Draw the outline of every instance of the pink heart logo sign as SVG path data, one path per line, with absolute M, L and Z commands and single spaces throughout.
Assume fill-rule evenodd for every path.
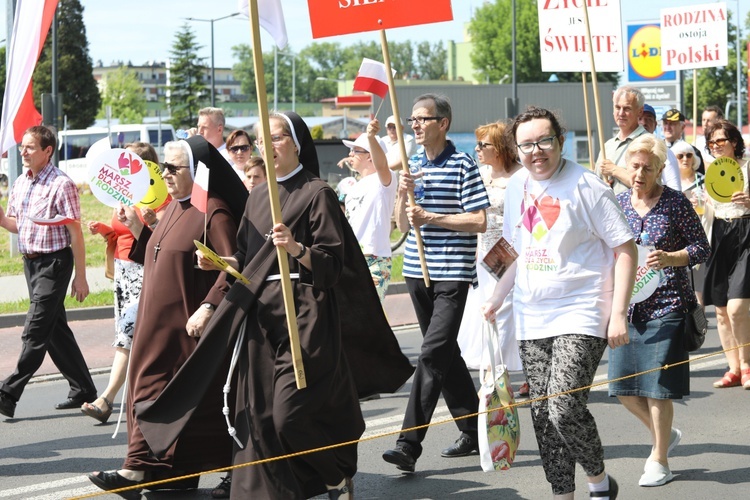
M 106 150 L 95 156 L 87 158 L 88 166 L 89 186 L 97 199 L 107 205 L 115 208 L 119 207 L 121 203 L 127 206 L 133 206 L 142 200 L 150 185 L 150 177 L 148 169 L 144 168 L 143 160 L 132 152 L 117 148 Z
M 131 159 L 130 170 L 131 175 L 137 174 L 143 167 L 143 163 L 136 158 L 132 158 L 134 159 Z
M 559 216 L 560 212 L 560 200 L 547 195 L 535 203 L 538 207 L 542 217 L 548 230 L 552 228 Z
M 118 159 L 118 166 L 120 170 L 120 175 L 129 175 L 130 173 L 129 165 L 130 163 L 129 159 L 126 156 L 128 152 L 122 152 Z

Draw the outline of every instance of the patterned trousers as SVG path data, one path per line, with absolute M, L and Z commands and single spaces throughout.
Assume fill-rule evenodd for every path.
M 519 341 L 519 349 L 532 399 L 551 395 L 555 397 L 532 403 L 531 410 L 533 424 L 546 477 L 556 496 L 575 491 L 575 463 L 580 463 L 588 476 L 595 476 L 604 472 L 603 450 L 595 421 L 587 407 L 589 389 L 564 395 L 554 395 L 573 389 L 590 385 L 607 344 L 606 340 L 588 335 L 569 334 L 537 340 Z

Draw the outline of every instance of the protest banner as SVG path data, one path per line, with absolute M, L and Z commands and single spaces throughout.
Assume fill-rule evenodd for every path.
M 583 2 L 575 2 L 555 0 L 538 0 L 538 15 L 542 72 L 592 72 L 589 55 L 584 9 L 588 11 L 589 24 L 591 28 L 591 42 L 596 70 L 600 72 L 624 72 L 623 41 L 621 23 L 620 4 L 619 0 L 590 0 L 582 7 Z
M 144 161 L 137 154 L 124 149 L 117 148 L 107 150 L 88 160 L 89 164 L 88 178 L 91 191 L 98 200 L 108 206 L 118 208 L 121 203 L 126 206 L 132 207 L 142 200 L 150 185 L 150 176 Z
M 662 69 L 666 71 L 726 66 L 728 61 L 728 35 L 726 2 L 660 9 L 661 35 Z
M 448 21 L 453 20 L 451 0 L 410 0 L 406 2 L 400 1 L 368 0 L 308 0 L 308 5 L 313 38 L 318 38 L 416 25 Z

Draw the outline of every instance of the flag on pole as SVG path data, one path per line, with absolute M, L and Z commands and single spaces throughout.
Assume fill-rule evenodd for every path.
M 201 161 L 199 161 L 197 167 L 192 190 L 191 200 L 191 204 L 203 213 L 207 213 L 207 206 L 209 186 L 209 168 Z
M 18 0 L 11 36 L 6 85 L 3 100 L 2 116 L 0 120 L 0 154 L 4 153 L 17 144 L 21 142 L 24 131 L 30 127 L 41 124 L 42 117 L 34 105 L 31 78 L 53 19 L 58 0 L 43 0 L 43 7 L 39 1 L 25 0 Z
M 384 99 L 388 92 L 388 79 L 385 64 L 368 58 L 364 58 L 354 82 L 353 89 L 372 93 Z M 394 77 L 397 71 L 392 70 Z
M 280 0 L 257 0 L 260 25 L 272 36 L 278 48 L 282 49 L 286 47 L 288 40 L 283 11 Z M 249 7 L 248 0 L 238 0 L 238 9 L 242 15 L 249 16 Z

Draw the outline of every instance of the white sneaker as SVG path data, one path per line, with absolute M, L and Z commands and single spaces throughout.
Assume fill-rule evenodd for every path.
M 649 487 L 660 486 L 665 484 L 673 479 L 674 477 L 669 468 L 656 461 L 648 460 L 644 468 L 644 472 L 639 481 L 639 486 Z
M 671 453 L 674 448 L 681 442 L 682 433 L 679 429 L 675 428 L 671 428 L 670 439 L 667 452 L 667 457 Z

